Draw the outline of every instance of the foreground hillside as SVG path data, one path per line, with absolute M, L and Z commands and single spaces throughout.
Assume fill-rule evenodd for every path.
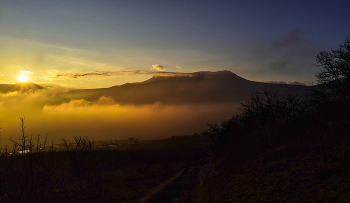
M 344 44 L 340 44 L 338 49 L 330 52 L 322 52 L 316 56 L 318 66 L 323 69 L 316 76 L 321 84 L 312 90 L 312 94 L 307 96 L 289 95 L 282 95 L 276 92 L 265 90 L 261 92 L 253 92 L 250 100 L 242 104 L 241 113 L 234 116 L 220 125 L 211 124 L 204 134 L 211 138 L 211 148 L 214 153 L 213 162 L 207 165 L 212 169 L 198 188 L 200 202 L 350 202 L 350 196 L 350 163 L 350 78 L 350 66 L 349 62 L 350 42 L 347 38 Z
M 349 154 L 349 148 L 343 148 L 331 153 L 332 159 L 330 162 L 325 162 L 320 154 L 313 152 L 306 154 L 300 154 L 290 158 L 284 158 L 280 160 L 276 160 L 257 163 L 248 167 L 244 167 L 240 168 L 229 163 L 232 160 L 216 160 L 217 162 L 207 165 L 213 168 L 198 188 L 198 193 L 201 200 L 197 202 L 297 202 L 346 202 L 350 201 L 350 186 L 349 179 L 350 175 Z
M 25 147 L 24 142 L 18 143 L 18 150 L 22 149 L 25 153 L 12 152 L 11 156 L 6 150 L 1 152 L 0 157 L 0 202 L 6 203 L 15 202 L 124 202 L 138 202 L 157 186 L 170 179 L 188 166 L 206 158 L 205 149 L 207 145 L 207 138 L 198 135 L 175 137 L 164 140 L 155 140 L 138 144 L 134 143 L 127 148 L 122 150 L 94 148 L 94 142 L 86 138 L 76 137 L 74 142 L 64 141 L 64 150 L 54 150 L 49 146 L 44 147 L 44 143 L 39 143 L 24 135 L 28 142 L 34 145 Z M 36 140 L 40 140 L 39 136 Z

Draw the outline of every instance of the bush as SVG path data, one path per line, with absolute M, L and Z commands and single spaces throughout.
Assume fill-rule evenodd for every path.
M 86 137 L 82 137 L 76 136 L 75 139 L 75 143 L 68 141 L 64 139 L 63 140 L 66 151 L 69 156 L 69 163 L 74 175 L 79 178 L 87 169 L 89 165 L 88 160 L 88 155 L 92 149 L 94 144 L 94 141 L 90 140 Z
M 6 149 L 0 152 L 0 202 L 17 202 L 34 201 L 38 202 L 46 195 L 44 195 L 51 178 L 57 167 L 57 163 L 55 159 L 53 159 L 53 151 L 49 152 L 45 151 L 47 136 L 47 134 L 43 143 L 40 142 L 40 135 L 35 139 L 36 143 L 34 143 L 32 136 L 25 135 L 25 127 L 24 123 L 25 119 L 21 118 L 21 124 L 22 136 L 19 143 L 11 139 L 14 144 L 12 151 L 10 152 Z M 19 154 L 15 152 L 19 148 L 21 153 Z

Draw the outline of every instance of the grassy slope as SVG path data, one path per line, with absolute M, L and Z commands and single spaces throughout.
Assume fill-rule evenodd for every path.
M 310 153 L 302 156 L 281 160 L 257 164 L 255 167 L 239 172 L 235 172 L 227 168 L 231 167 L 229 163 L 210 163 L 217 169 L 205 179 L 203 181 L 203 185 L 200 189 L 201 202 L 346 202 L 350 201 L 350 177 L 349 148 L 345 147 L 337 150 L 331 153 L 331 160 L 327 162 L 323 161 L 322 157 L 317 154 Z
M 77 177 L 75 173 L 75 167 L 71 163 L 66 151 L 52 152 L 41 152 L 25 155 L 9 156 L 4 153 L 0 155 L 0 202 L 20 202 L 25 201 L 32 202 L 132 202 L 136 201 L 154 187 L 173 176 L 188 165 L 205 156 L 204 148 L 207 142 L 204 137 L 194 136 L 184 136 L 182 137 L 176 137 L 166 140 L 160 140 L 143 147 L 136 146 L 132 149 L 123 151 L 111 150 L 89 151 L 84 162 L 84 171 Z M 50 170 L 50 175 L 44 172 Z M 34 170 L 30 170 L 32 165 Z

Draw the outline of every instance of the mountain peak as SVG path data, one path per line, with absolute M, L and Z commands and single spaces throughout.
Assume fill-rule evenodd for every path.
M 307 87 L 305 86 L 298 87 L 290 85 L 273 84 L 250 81 L 238 76 L 230 71 L 220 71 L 216 72 L 206 71 L 191 73 L 161 73 L 155 74 L 152 78 L 142 82 L 126 84 L 103 89 L 83 90 L 76 90 L 71 92 L 65 93 L 62 100 L 77 99 L 85 99 L 88 101 L 97 101 L 101 96 L 110 97 L 117 103 L 122 104 L 152 104 L 156 103 L 169 104 L 182 104 L 227 103 L 238 103 L 250 98 L 252 92 L 258 90 L 269 88 L 283 92 L 287 94 L 300 92 L 301 93 L 306 91 Z
M 208 75 L 235 75 L 237 74 L 230 72 L 232 71 L 224 70 L 222 71 L 214 71 L 216 72 L 208 71 L 201 71 L 195 72 L 192 74 L 199 75 L 203 75 L 201 74 Z
M 180 77 L 185 76 L 189 77 L 198 76 L 222 76 L 226 75 L 233 76 L 237 76 L 236 74 L 231 72 L 232 71 L 224 70 L 222 71 L 214 71 L 216 72 L 208 71 L 199 71 L 191 73 L 157 73 L 153 75 L 153 78 L 164 77 Z

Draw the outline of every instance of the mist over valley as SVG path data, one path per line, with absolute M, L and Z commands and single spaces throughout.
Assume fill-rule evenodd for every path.
M 35 135 L 49 133 L 48 140 L 59 144 L 64 139 L 68 139 L 78 136 L 86 136 L 92 139 L 98 140 L 126 139 L 131 136 L 140 139 L 159 139 L 166 138 L 176 135 L 199 133 L 207 128 L 207 123 L 219 123 L 229 118 L 238 111 L 239 103 L 249 99 L 252 91 L 267 89 L 288 94 L 302 94 L 307 92 L 310 86 L 265 83 L 246 80 L 229 71 L 220 71 L 218 72 L 202 72 L 178 74 L 159 74 L 146 81 L 137 83 L 127 83 L 123 85 L 108 88 L 71 90 L 57 86 L 45 87 L 30 83 L 0 85 L 0 110 L 3 117 L 1 124 L 2 129 L 1 146 L 11 145 L 10 138 L 17 139 L 20 135 L 19 118 L 25 117 L 26 133 Z

